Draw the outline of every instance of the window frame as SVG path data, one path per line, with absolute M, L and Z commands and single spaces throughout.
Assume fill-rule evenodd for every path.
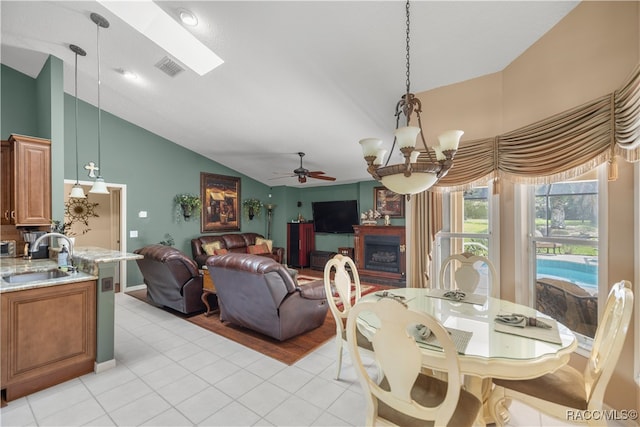
M 448 192 L 444 194 L 442 202 L 443 228 L 436 234 L 433 261 L 431 268 L 431 277 L 438 278 L 443 259 L 442 253 L 443 239 L 462 238 L 479 238 L 488 240 L 488 257 L 496 269 L 497 275 L 496 281 L 500 284 L 500 201 L 499 194 L 494 194 L 493 188 L 494 184 L 492 180 L 491 182 L 487 183 L 488 225 L 488 234 L 477 233 L 451 232 L 451 216 L 453 195 L 460 192 Z M 500 298 L 500 285 L 492 290 L 492 297 Z
M 524 212 L 521 212 L 522 226 L 525 232 L 515 233 L 521 237 L 519 248 L 527 248 L 519 257 L 524 260 L 522 271 L 519 277 L 524 278 L 516 289 L 516 302 L 525 305 L 535 308 L 535 293 L 536 271 L 534 267 L 537 259 L 536 241 L 540 239 L 535 237 L 535 184 L 518 184 L 516 188 L 516 199 L 520 199 Z M 598 241 L 596 246 L 598 250 L 598 319 L 602 319 L 602 312 L 609 291 L 608 276 L 608 259 L 606 255 L 608 251 L 608 184 L 607 165 L 603 164 L 597 167 L 598 208 Z M 576 333 L 578 344 L 577 353 L 588 357 L 592 347 L 593 339 L 589 337 Z M 545 241 L 567 244 L 575 243 L 575 239 L 552 237 L 544 237 Z

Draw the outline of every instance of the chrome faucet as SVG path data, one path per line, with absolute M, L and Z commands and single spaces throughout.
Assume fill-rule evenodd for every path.
M 35 240 L 30 246 L 29 251 L 33 253 L 38 250 L 40 242 L 47 237 L 56 237 L 65 239 L 67 241 L 69 249 L 69 262 L 73 267 L 73 242 L 66 235 L 59 233 L 54 232 L 50 232 L 42 235 Z

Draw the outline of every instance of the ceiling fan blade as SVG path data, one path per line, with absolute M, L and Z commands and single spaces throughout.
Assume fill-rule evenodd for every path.
M 287 178 L 295 177 L 297 175 L 286 174 L 288 175 L 284 175 L 273 177 L 274 178 L 269 178 L 269 180 L 273 180 Z
M 316 179 L 318 179 L 330 181 L 334 181 L 337 179 L 334 177 L 319 175 L 309 174 L 309 177 Z

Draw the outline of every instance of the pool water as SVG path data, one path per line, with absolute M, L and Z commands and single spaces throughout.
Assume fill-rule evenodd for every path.
M 537 277 L 549 277 L 564 280 L 571 282 L 588 290 L 597 290 L 597 285 L 598 269 L 596 265 L 559 260 L 545 259 L 537 259 Z

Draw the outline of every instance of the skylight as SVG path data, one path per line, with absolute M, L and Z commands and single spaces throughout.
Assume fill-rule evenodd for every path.
M 108 10 L 155 43 L 172 56 L 201 76 L 207 73 L 225 62 L 165 12 L 152 1 L 148 0 L 131 2 L 97 0 Z

